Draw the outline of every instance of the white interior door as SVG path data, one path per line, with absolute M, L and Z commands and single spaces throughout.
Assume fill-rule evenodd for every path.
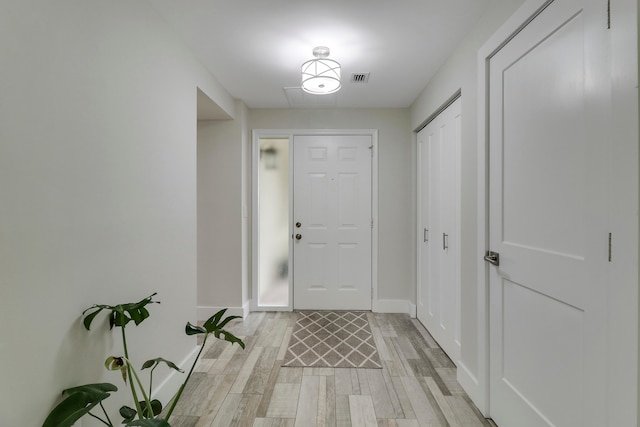
M 490 416 L 501 426 L 604 426 L 605 347 L 607 236 L 603 183 L 605 176 L 602 118 L 607 99 L 600 72 L 606 63 L 599 37 L 607 26 L 588 0 L 555 0 L 489 60 L 489 207 L 490 249 L 499 253 L 499 266 L 490 266 Z
M 458 269 L 459 262 L 458 199 L 458 157 L 460 142 L 461 101 L 459 97 L 418 133 L 419 172 L 419 202 L 420 206 L 419 221 L 419 283 L 417 313 L 419 319 L 453 361 L 460 359 L 460 289 Z
M 372 291 L 371 249 L 372 245 L 372 137 L 368 135 L 295 135 L 293 145 L 294 158 L 293 167 L 294 207 L 293 222 L 294 248 L 293 253 L 294 309 L 347 309 L 370 310 Z

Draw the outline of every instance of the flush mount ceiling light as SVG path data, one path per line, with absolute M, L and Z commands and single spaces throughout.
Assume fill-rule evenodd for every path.
M 319 46 L 313 49 L 313 55 L 317 58 L 304 62 L 301 67 L 302 75 L 302 82 L 301 86 L 304 91 L 313 94 L 328 94 L 336 92 L 341 88 L 340 78 L 341 74 L 340 64 L 333 60 L 327 58 L 330 53 L 329 47 Z

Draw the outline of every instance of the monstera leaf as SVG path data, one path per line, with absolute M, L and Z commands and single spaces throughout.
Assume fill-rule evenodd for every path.
M 141 369 L 143 370 L 146 369 L 150 368 L 155 369 L 160 363 L 164 363 L 165 364 L 170 368 L 182 373 L 183 372 L 185 372 L 181 369 L 174 363 L 163 358 L 154 358 L 156 359 L 147 360 L 143 365 Z
M 123 327 L 132 320 L 137 326 L 150 315 L 146 307 L 149 304 L 160 302 L 152 300 L 156 293 L 155 293 L 136 303 L 119 304 L 114 306 L 108 305 L 93 305 L 82 312 L 84 317 L 83 324 L 88 331 L 92 322 L 98 314 L 104 310 L 107 310 L 111 312 L 109 316 L 110 328 L 116 326 Z
M 88 384 L 63 390 L 63 394 L 68 396 L 52 410 L 42 426 L 44 427 L 70 427 L 79 419 L 88 413 L 103 400 L 109 397 L 111 392 L 117 391 L 117 387 L 109 383 L 97 383 L 93 384 Z
M 212 333 L 217 338 L 233 343 L 238 343 L 244 350 L 245 346 L 243 341 L 231 333 L 223 329 L 230 321 L 242 317 L 238 316 L 229 316 L 223 319 L 226 309 L 224 309 L 219 311 L 205 321 L 202 326 L 192 325 L 189 321 L 187 324 L 185 330 L 187 335 L 209 334 Z

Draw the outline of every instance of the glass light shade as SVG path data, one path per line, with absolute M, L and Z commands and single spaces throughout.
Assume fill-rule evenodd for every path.
M 328 94 L 336 92 L 341 88 L 340 78 L 341 74 L 340 64 L 333 60 L 325 58 L 317 58 L 304 62 L 301 67 L 302 73 L 302 82 L 301 86 L 304 91 L 313 94 Z

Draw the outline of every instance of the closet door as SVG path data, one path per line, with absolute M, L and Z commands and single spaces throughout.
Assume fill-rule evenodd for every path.
M 609 214 L 611 210 L 606 184 L 612 172 L 609 168 L 609 153 L 618 150 L 608 137 L 609 87 L 607 52 L 608 36 L 599 5 L 586 0 L 555 0 L 537 14 L 488 61 L 489 195 L 489 249 L 499 254 L 499 261 L 489 265 L 490 416 L 501 426 L 588 426 L 621 425 L 606 423 L 608 394 L 613 390 L 608 377 L 607 349 L 608 291 L 616 287 L 607 277 L 612 264 L 608 258 Z
M 418 173 L 419 177 L 418 192 L 419 219 L 418 242 L 418 283 L 417 314 L 418 318 L 454 362 L 460 358 L 460 320 L 459 241 L 459 162 L 461 102 L 459 97 L 418 133 Z

